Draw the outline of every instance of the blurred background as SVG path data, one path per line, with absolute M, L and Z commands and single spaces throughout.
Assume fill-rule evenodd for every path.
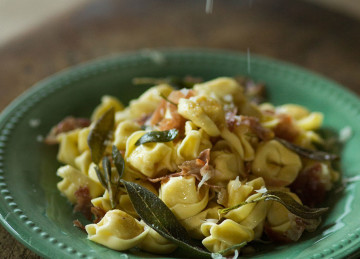
M 211 1 L 201 0 L 168 1 L 164 0 L 63 0 L 59 1 L 39 0 L 0 0 L 0 111 L 4 108 L 15 98 L 38 81 L 68 67 L 97 58 L 121 52 L 153 48 L 174 47 L 219 48 L 266 56 L 294 63 L 333 79 L 359 95 L 360 89 L 360 0 L 354 0 L 215 0 Z M 0 226 L 0 244 L 1 258 L 40 258 L 19 243 Z

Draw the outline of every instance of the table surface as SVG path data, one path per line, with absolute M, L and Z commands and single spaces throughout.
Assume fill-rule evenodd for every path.
M 360 21 L 326 9 L 298 0 L 214 1 L 213 14 L 205 14 L 205 1 L 196 1 L 186 0 L 180 1 L 148 0 L 130 1 L 102 0 L 104 1 L 91 1 L 84 7 L 57 18 L 0 48 L 0 111 L 4 108 L 15 98 L 38 81 L 63 69 L 96 58 L 122 52 L 147 48 L 170 47 L 195 47 L 218 48 L 259 54 L 291 62 L 324 75 L 338 82 L 359 95 L 360 91 Z M 0 226 L 0 249 L 2 258 L 40 258 L 17 241 Z

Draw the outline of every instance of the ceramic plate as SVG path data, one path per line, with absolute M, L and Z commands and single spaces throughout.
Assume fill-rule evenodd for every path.
M 342 165 L 343 177 L 348 178 L 355 176 L 360 172 L 360 103 L 356 96 L 335 83 L 295 66 L 261 57 L 252 56 L 250 63 L 244 54 L 210 50 L 168 50 L 132 53 L 99 60 L 67 70 L 42 81 L 18 98 L 0 115 L 0 219 L 5 228 L 21 242 L 40 255 L 49 258 L 128 258 L 142 258 L 147 254 L 123 254 L 88 241 L 85 234 L 73 226 L 72 221 L 79 216 L 73 214 L 71 205 L 57 192 L 56 183 L 60 180 L 55 174 L 59 164 L 56 160 L 57 147 L 44 145 L 40 140 L 46 135 L 51 127 L 68 115 L 79 116 L 89 116 L 104 94 L 115 95 L 125 103 L 141 94 L 146 88 L 131 85 L 131 78 L 147 76 L 155 77 L 192 75 L 210 79 L 221 76 L 247 75 L 258 81 L 266 82 L 270 101 L 276 104 L 289 103 L 297 103 L 325 114 L 324 126 L 338 131 L 348 125 L 353 129 L 353 137 L 347 142 L 342 154 Z M 331 207 L 320 228 L 314 233 L 304 235 L 299 242 L 287 245 L 269 246 L 252 258 L 341 258 L 356 257 L 356 252 L 360 247 L 360 182 L 355 181 L 348 184 L 343 192 L 332 192 L 327 202 Z M 159 256 L 146 255 L 153 258 Z

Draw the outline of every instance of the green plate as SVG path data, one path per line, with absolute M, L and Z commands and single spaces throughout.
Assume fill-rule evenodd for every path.
M 73 226 L 72 221 L 79 216 L 73 214 L 71 205 L 57 192 L 56 183 L 60 180 L 55 174 L 59 164 L 56 160 L 57 147 L 44 145 L 39 140 L 41 136 L 45 136 L 52 126 L 68 115 L 81 116 L 89 116 L 104 94 L 115 95 L 125 103 L 141 94 L 146 88 L 131 85 L 131 78 L 145 76 L 159 77 L 173 75 L 181 76 L 190 75 L 211 79 L 220 76 L 248 75 L 267 84 L 270 101 L 276 104 L 289 103 L 297 103 L 325 114 L 325 126 L 337 131 L 348 125 L 353 129 L 353 137 L 347 142 L 342 154 L 342 165 L 343 177 L 354 177 L 360 172 L 360 119 L 360 103 L 357 97 L 337 84 L 305 70 L 286 63 L 255 56 L 248 62 L 246 55 L 224 51 L 208 50 L 165 50 L 133 53 L 106 58 L 73 68 L 67 70 L 42 81 L 18 98 L 0 115 L 0 219 L 5 228 L 26 246 L 42 256 L 49 258 L 128 258 L 126 254 L 120 253 L 88 241 L 85 234 Z M 351 182 L 343 192 L 333 192 L 328 199 L 331 209 L 318 230 L 314 233 L 304 235 L 298 243 L 285 245 L 270 245 L 252 258 L 342 258 L 351 256 L 355 258 L 360 246 L 360 182 Z M 129 258 L 144 258 L 145 254 L 128 254 Z M 158 256 L 147 254 L 150 258 Z

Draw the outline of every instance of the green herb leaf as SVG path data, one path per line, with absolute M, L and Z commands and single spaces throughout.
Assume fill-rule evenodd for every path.
M 124 159 L 119 151 L 115 145 L 113 145 L 112 149 L 112 153 L 113 161 L 118 173 L 117 179 L 114 179 L 118 182 L 122 176 L 125 168 L 125 164 Z
M 113 145 L 112 151 L 112 155 L 113 161 L 117 170 L 114 173 L 111 168 L 111 164 L 109 159 L 106 155 L 103 159 L 102 162 L 104 173 L 102 173 L 100 169 L 96 165 L 95 170 L 98 178 L 103 187 L 108 190 L 109 194 L 110 201 L 112 209 L 114 209 L 118 203 L 118 198 L 119 188 L 121 184 L 120 180 L 123 174 L 125 167 L 124 159 L 119 151 L 116 146 Z
M 105 156 L 102 161 L 103 168 L 105 173 L 105 180 L 108 184 L 111 180 L 111 165 L 109 160 L 108 157 Z
M 222 250 L 218 252 L 217 253 L 217 254 L 226 255 L 230 252 L 241 249 L 242 248 L 248 243 L 246 242 L 242 242 L 242 243 L 234 245 L 226 249 Z
M 118 182 L 116 182 L 114 183 L 112 174 L 111 165 L 109 158 L 106 156 L 105 156 L 102 161 L 105 174 L 105 179 L 107 186 L 106 190 L 107 189 L 109 193 L 109 196 L 112 209 L 114 209 L 118 203 L 117 195 L 118 191 Z
M 152 127 L 148 125 L 143 125 L 139 128 L 141 128 L 141 130 L 147 131 L 151 131 L 152 129 Z
M 173 140 L 177 137 L 178 133 L 178 130 L 176 129 L 170 129 L 172 130 L 164 131 L 153 131 L 145 133 L 140 139 L 139 138 L 135 144 L 137 146 L 147 143 L 160 142 L 169 142 Z
M 105 179 L 104 174 L 103 174 L 98 166 L 95 166 L 94 169 L 96 173 L 99 180 L 99 181 L 104 188 L 107 189 L 107 183 Z
M 238 208 L 247 204 L 254 203 L 263 200 L 270 200 L 281 203 L 283 205 L 293 214 L 304 219 L 317 219 L 326 212 L 329 208 L 311 208 L 302 205 L 296 201 L 288 194 L 284 192 L 278 191 L 269 191 L 265 193 L 260 197 L 251 201 L 241 203 L 237 205 L 232 207 L 219 210 L 219 214 L 224 214 L 230 211 Z
M 185 251 L 188 256 L 196 258 L 209 258 L 211 254 L 199 247 L 195 243 L 189 236 L 186 230 L 178 221 L 175 216 L 167 206 L 155 194 L 138 184 L 121 180 L 127 191 L 134 208 L 143 221 L 150 227 L 159 233 L 159 234 L 173 242 Z
M 300 155 L 301 156 L 314 160 L 322 161 L 327 160 L 334 160 L 339 158 L 339 156 L 334 154 L 327 153 L 327 152 L 312 150 L 307 149 L 296 145 L 285 140 L 280 138 L 276 138 L 276 140 L 283 144 L 284 146 Z
M 296 201 L 288 194 L 284 192 L 278 191 L 270 191 L 265 194 L 266 197 L 265 200 L 272 200 L 280 203 L 286 207 L 290 212 L 299 217 L 306 219 L 317 219 L 327 211 L 328 211 L 328 208 L 311 208 L 302 205 Z
M 220 215 L 223 214 L 225 214 L 231 211 L 248 204 L 255 203 L 260 201 L 265 200 L 266 196 L 264 195 L 263 195 L 259 197 L 250 201 L 245 201 L 238 204 L 234 206 L 228 208 L 220 209 L 218 211 Z
M 90 132 L 88 138 L 88 145 L 90 149 L 92 158 L 92 160 L 95 164 L 99 164 L 106 148 L 106 144 L 105 143 L 108 138 L 110 133 L 113 129 L 114 125 L 114 115 L 115 113 L 113 107 L 103 114 L 103 116 L 98 120 L 97 120 L 94 126 Z
M 344 145 L 345 144 L 340 141 L 338 132 L 332 129 L 328 128 L 322 128 L 316 131 L 324 140 L 324 143 L 322 144 L 315 143 L 316 147 L 320 150 L 330 153 L 338 155 L 340 155 Z

